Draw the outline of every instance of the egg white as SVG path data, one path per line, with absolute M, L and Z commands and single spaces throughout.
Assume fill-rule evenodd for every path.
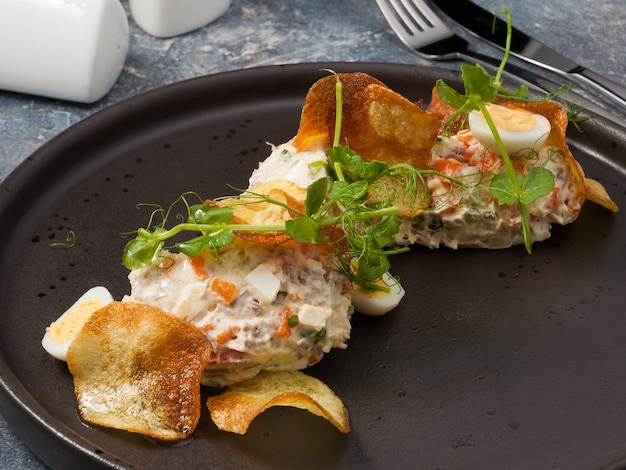
M 103 307 L 112 302 L 113 298 L 110 292 L 104 287 L 98 286 L 92 288 L 85 293 L 51 325 L 47 328 L 42 340 L 42 346 L 51 356 L 63 361 L 67 361 L 67 353 L 69 346 L 91 314 L 98 309 Z M 66 340 L 58 343 L 55 339 L 55 335 L 51 333 L 51 329 L 58 326 Z
M 367 290 L 355 285 L 353 292 L 352 303 L 356 310 L 361 313 L 372 316 L 378 316 L 383 315 L 396 308 L 405 294 L 405 291 L 399 282 L 387 272 L 382 277 L 381 282 L 389 288 L 389 292 L 374 290 Z
M 526 154 L 533 150 L 537 150 L 543 146 L 549 134 L 551 127 L 549 120 L 543 116 L 523 109 L 513 109 L 494 104 L 488 104 L 487 109 L 495 124 L 506 150 L 510 154 Z M 469 126 L 472 133 L 484 147 L 496 150 L 494 137 L 482 113 L 478 111 L 471 111 L 468 117 Z

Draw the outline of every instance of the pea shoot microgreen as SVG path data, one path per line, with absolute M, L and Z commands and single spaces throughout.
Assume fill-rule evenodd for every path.
M 527 205 L 533 202 L 538 198 L 549 194 L 554 186 L 554 175 L 544 167 L 535 167 L 526 176 L 515 169 L 512 160 L 505 147 L 495 123 L 490 114 L 486 105 L 499 97 L 524 100 L 528 98 L 528 88 L 523 86 L 512 93 L 503 88 L 501 78 L 502 73 L 509 55 L 512 32 L 511 16 L 507 9 L 501 9 L 507 18 L 507 38 L 504 56 L 494 78 L 480 65 L 461 65 L 461 72 L 465 93 L 461 94 L 441 80 L 437 80 L 436 87 L 442 101 L 457 110 L 448 120 L 448 123 L 472 111 L 477 110 L 481 112 L 495 140 L 495 144 L 499 151 L 505 164 L 505 172 L 495 175 L 490 184 L 490 193 L 501 204 L 511 205 L 517 203 L 520 213 L 526 250 L 529 254 L 532 249 L 532 236 Z
M 347 146 L 340 143 L 342 111 L 342 84 L 338 78 L 336 87 L 337 119 L 333 147 L 327 151 L 331 177 L 322 177 L 313 182 L 307 189 L 304 212 L 263 195 L 246 192 L 254 195 L 254 202 L 261 200 L 286 207 L 295 217 L 277 225 L 233 224 L 233 208 L 214 202 L 204 202 L 196 193 L 185 193 L 166 210 L 160 207 L 154 208 L 148 227 L 137 229 L 135 238 L 126 244 L 122 263 L 131 270 L 154 264 L 159 258 L 161 250 L 168 247 L 164 243 L 184 232 L 195 232 L 200 234 L 190 239 L 174 243 L 172 247 L 189 256 L 196 256 L 205 249 L 216 251 L 233 241 L 235 232 L 266 232 L 285 231 L 294 241 L 328 245 L 333 247 L 339 269 L 354 283 L 368 289 L 389 289 L 377 283 L 390 268 L 389 256 L 407 251 L 409 247 L 393 248 L 394 238 L 399 229 L 398 208 L 392 204 L 398 193 L 387 189 L 399 187 L 415 196 L 420 193 L 418 186 L 424 183 L 418 172 L 409 165 L 389 165 L 379 161 L 367 162 Z M 176 205 L 184 205 L 185 213 L 176 217 L 183 220 L 168 228 L 167 224 Z M 239 203 L 246 204 L 246 197 L 240 196 Z M 195 198 L 199 199 L 196 204 L 189 201 Z
M 397 204 L 406 201 L 425 210 L 433 209 L 427 188 L 426 175 L 438 175 L 459 188 L 472 189 L 473 185 L 434 170 L 418 170 L 407 164 L 390 165 L 380 161 L 366 161 L 345 142 L 340 142 L 343 111 L 342 83 L 337 74 L 335 132 L 332 147 L 326 151 L 328 162 L 321 163 L 330 175 L 319 178 L 308 187 L 303 211 L 264 195 L 240 190 L 239 202 L 243 204 L 264 201 L 285 207 L 295 216 L 282 224 L 266 225 L 234 223 L 233 207 L 213 201 L 205 201 L 195 193 L 184 193 L 167 210 L 159 206 L 154 208 L 147 227 L 134 231 L 135 237 L 125 245 L 123 264 L 130 270 L 155 264 L 163 249 L 172 247 L 189 256 L 196 256 L 206 249 L 216 252 L 233 241 L 236 232 L 286 232 L 294 241 L 326 245 L 334 249 L 338 267 L 351 282 L 367 289 L 387 289 L 378 282 L 390 267 L 389 256 L 408 251 L 408 247 L 395 247 L 395 239 L 401 223 Z M 481 111 L 492 133 L 505 165 L 505 171 L 489 177 L 489 193 L 502 205 L 518 204 L 526 249 L 531 253 L 532 239 L 527 205 L 550 193 L 554 186 L 554 175 L 543 166 L 537 166 L 525 175 L 517 171 L 486 105 L 499 97 L 528 101 L 528 88 L 522 85 L 512 92 L 505 89 L 501 78 L 509 53 L 512 28 L 510 14 L 503 8 L 507 18 L 507 43 L 502 62 L 493 78 L 481 65 L 462 65 L 461 72 L 465 92 L 461 94 L 441 80 L 437 80 L 436 87 L 442 101 L 457 110 L 443 127 L 474 110 Z M 169 221 L 179 203 L 185 207 L 184 214 L 175 214 L 179 222 L 169 227 Z M 197 233 L 190 239 L 172 242 L 186 232 Z M 254 196 L 252 201 L 246 201 L 250 195 Z
M 161 250 L 166 248 L 165 242 L 184 232 L 198 232 L 198 236 L 175 243 L 171 246 L 191 257 L 198 255 L 204 249 L 217 250 L 233 242 L 235 232 L 263 232 L 286 231 L 294 241 L 336 246 L 339 266 L 352 281 L 367 288 L 371 288 L 389 268 L 387 256 L 407 249 L 385 251 L 385 248 L 393 243 L 393 234 L 398 230 L 397 208 L 391 206 L 370 208 L 363 202 L 367 194 L 359 187 L 360 183 L 339 188 L 340 184 L 333 184 L 332 196 L 328 196 L 329 178 L 323 178 L 308 187 L 306 203 L 307 213 L 277 225 L 232 224 L 233 214 L 232 208 L 209 203 L 188 204 L 189 195 L 182 195 L 167 211 L 157 208 L 153 213 L 150 226 L 136 230 L 136 237 L 126 244 L 122 262 L 130 270 L 154 264 L 159 258 Z M 167 221 L 174 205 L 182 203 L 186 208 L 186 220 L 171 227 L 166 227 Z M 339 227 L 343 234 L 344 240 L 331 240 L 325 229 Z M 157 213 L 163 214 L 162 220 L 153 225 Z M 336 203 L 344 209 L 337 216 Z M 356 273 L 351 262 L 358 258 Z
M 66 238 L 64 242 L 57 242 L 51 243 L 48 245 L 52 248 L 71 248 L 75 247 L 77 243 L 75 231 L 69 230 L 66 234 Z

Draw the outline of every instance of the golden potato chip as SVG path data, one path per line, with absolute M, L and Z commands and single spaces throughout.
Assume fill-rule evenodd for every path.
M 306 190 L 287 180 L 277 180 L 272 182 L 257 185 L 243 194 L 238 198 L 231 198 L 220 201 L 219 206 L 232 206 L 234 216 L 233 223 L 239 224 L 262 225 L 281 225 L 287 220 L 296 215 L 284 206 L 289 206 L 300 212 L 305 211 L 304 202 L 306 198 Z M 290 240 L 290 236 L 285 231 L 257 231 L 253 232 L 245 231 L 235 231 L 239 237 L 258 244 L 274 245 L 284 243 Z M 267 197 L 282 204 L 269 203 L 263 196 Z
M 144 434 L 160 440 L 175 440 L 187 437 L 194 431 L 201 413 L 200 380 L 202 372 L 208 362 L 211 349 L 209 341 L 199 329 L 155 307 L 132 302 L 114 302 L 93 313 L 69 348 L 67 360 L 73 379 L 81 417 L 88 423 Z
M 589 200 L 610 210 L 611 211 L 616 212 L 618 211 L 618 207 L 608 194 L 605 188 L 597 181 L 593 179 L 589 178 L 585 178 L 585 187 L 587 200 Z
M 350 147 L 356 151 L 367 161 L 378 160 L 391 164 L 408 163 L 418 169 L 427 169 L 432 158 L 431 150 L 436 140 L 440 126 L 440 119 L 424 111 L 418 106 L 399 94 L 383 85 L 372 84 L 354 95 L 349 106 L 344 107 L 344 115 L 342 127 L 342 134 Z
M 252 379 L 231 386 L 223 394 L 207 398 L 207 405 L 212 419 L 220 430 L 241 434 L 245 434 L 250 424 L 255 417 L 272 406 L 289 406 L 307 410 L 316 415 L 326 418 L 344 434 L 350 431 L 348 413 L 342 402 L 329 387 L 319 380 L 298 371 L 264 371 Z
M 249 224 L 269 225 L 282 223 L 286 220 L 291 218 L 295 215 L 285 206 L 291 207 L 300 212 L 304 211 L 304 202 L 308 191 L 287 180 L 278 180 L 267 183 L 255 185 L 252 189 L 245 192 L 237 199 L 230 199 L 220 204 L 232 205 L 235 217 Z M 268 198 L 281 204 L 267 201 Z
M 440 118 L 422 110 L 420 105 L 411 102 L 401 95 L 390 89 L 378 80 L 364 73 L 345 73 L 326 77 L 315 83 L 308 92 L 302 114 L 299 128 L 293 145 L 300 150 L 317 150 L 331 147 L 335 132 L 336 98 L 335 86 L 338 78 L 343 84 L 343 111 L 341 145 L 347 145 L 358 153 L 366 160 L 379 160 L 392 164 L 402 162 L 410 163 L 417 168 L 426 168 L 431 158 L 430 151 L 435 141 L 440 125 Z
M 365 73 L 357 72 L 355 73 L 343 73 L 336 75 L 330 75 L 315 82 L 308 92 L 302 112 L 298 131 L 294 140 L 294 145 L 299 151 L 326 149 L 331 147 L 334 132 L 336 109 L 336 87 L 337 79 L 341 80 L 343 90 L 342 94 L 343 98 L 344 110 L 349 107 L 352 97 L 358 92 L 363 90 L 370 84 L 384 85 L 380 81 Z
M 446 131 L 452 134 L 456 134 L 460 129 L 463 123 L 462 116 L 459 116 L 451 122 L 447 122 L 448 120 L 457 110 L 442 101 L 437 91 L 437 87 L 433 87 L 429 104 L 426 110 L 427 113 L 440 117 L 440 126 L 439 133 L 443 132 L 445 127 Z

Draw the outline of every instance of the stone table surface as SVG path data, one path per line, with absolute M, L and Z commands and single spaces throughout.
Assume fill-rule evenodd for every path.
M 103 108 L 149 90 L 190 78 L 240 69 L 279 64 L 334 61 L 357 62 L 386 62 L 458 68 L 459 62 L 437 63 L 425 60 L 411 53 L 396 37 L 373 0 L 344 0 L 340 2 L 321 0 L 234 0 L 225 15 L 209 25 L 190 33 L 176 37 L 163 39 L 152 37 L 139 28 L 131 17 L 127 0 L 122 0 L 129 18 L 130 32 L 130 47 L 124 69 L 112 90 L 101 100 L 93 104 L 80 104 L 9 92 L 0 91 L 0 182 L 34 151 L 64 130 Z M 513 1 L 473 0 L 484 7 L 509 8 L 516 26 L 581 64 L 626 86 L 626 34 L 626 11 L 623 0 L 537 0 Z M 11 468 L 31 470 L 46 469 L 46 465 L 26 447 L 0 415 L 0 469 Z M 606 105 L 583 90 L 579 90 L 582 95 L 599 104 Z M 611 111 L 623 117 L 623 111 L 608 107 Z

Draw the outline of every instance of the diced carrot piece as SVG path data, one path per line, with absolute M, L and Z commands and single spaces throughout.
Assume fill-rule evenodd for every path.
M 199 280 L 206 280 L 209 276 L 209 271 L 207 270 L 203 257 L 199 255 L 194 257 L 189 258 L 192 267 L 195 273 Z
M 280 337 L 285 338 L 289 337 L 291 334 L 291 329 L 288 324 L 289 319 L 291 316 L 291 308 L 288 306 L 283 309 L 281 319 L 275 330 L 275 334 Z
M 216 342 L 221 345 L 222 345 L 231 340 L 236 338 L 236 336 L 231 329 L 227 329 L 229 330 L 225 330 L 216 336 Z
M 452 159 L 439 159 L 434 162 L 434 169 L 440 172 L 449 176 L 454 176 L 456 173 L 463 165 L 462 163 L 456 160 Z
M 215 293 L 220 296 L 226 305 L 230 305 L 235 300 L 238 290 L 236 285 L 224 279 L 215 277 L 212 280 L 209 287 Z

